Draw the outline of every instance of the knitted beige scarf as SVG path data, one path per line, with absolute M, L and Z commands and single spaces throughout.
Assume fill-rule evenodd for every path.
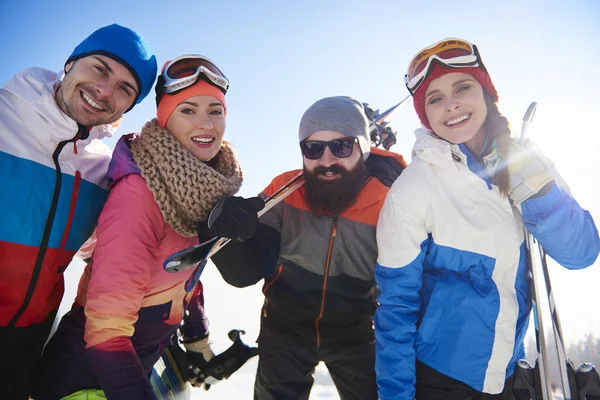
M 199 222 L 207 220 L 211 210 L 222 198 L 235 194 L 240 188 L 243 179 L 241 167 L 230 144 L 224 140 L 219 152 L 211 162 L 212 167 L 196 158 L 178 142 L 172 134 L 159 126 L 157 120 L 153 119 L 145 125 L 139 137 L 130 142 L 130 147 L 133 157 L 156 201 L 164 219 L 176 232 L 186 237 L 196 236 Z

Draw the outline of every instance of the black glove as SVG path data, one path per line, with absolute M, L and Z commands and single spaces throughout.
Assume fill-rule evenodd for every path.
M 207 221 L 203 221 L 198 224 L 197 229 L 199 243 L 203 243 L 215 237 L 215 234 L 211 232 L 209 228 L 208 227 L 208 223 Z
M 215 206 L 210 215 L 208 221 L 208 226 L 211 232 L 217 236 L 244 241 L 253 236 L 255 232 L 258 221 L 258 217 L 257 213 L 264 208 L 265 204 L 263 199 L 259 197 L 247 198 L 230 196 L 222 200 Z
M 250 347 L 242 342 L 241 335 L 246 333 L 241 330 L 231 330 L 228 335 L 230 339 L 234 342 L 227 350 L 211 359 L 204 367 L 200 367 L 196 378 L 197 382 L 204 382 L 206 390 L 212 385 L 230 377 L 236 371 L 249 359 L 258 355 L 258 348 L 254 347 Z
M 184 345 L 186 349 L 186 353 L 189 367 L 188 368 L 188 378 L 187 378 L 194 387 L 199 387 L 204 383 L 202 379 L 196 379 L 200 371 L 208 366 L 209 362 L 214 356 L 214 355 L 210 346 L 209 336 L 205 337 L 205 338 L 191 342 L 186 343 L 184 339 Z M 211 386 L 207 384 L 205 387 L 206 391 Z

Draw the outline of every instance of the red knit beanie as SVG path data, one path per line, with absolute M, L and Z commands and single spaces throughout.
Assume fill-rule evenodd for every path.
M 496 103 L 498 100 L 498 95 L 489 75 L 486 70 L 480 67 L 452 68 L 435 63 L 430 74 L 419 86 L 417 90 L 413 95 L 413 104 L 419 118 L 423 126 L 430 130 L 431 130 L 425 111 L 425 94 L 430 83 L 434 80 L 446 74 L 456 72 L 469 74 L 480 83 L 482 87 L 492 98 Z

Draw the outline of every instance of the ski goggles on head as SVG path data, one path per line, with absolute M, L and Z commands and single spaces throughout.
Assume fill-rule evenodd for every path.
M 300 142 L 300 145 L 302 153 L 308 160 L 316 160 L 322 157 L 326 148 L 329 147 L 331 154 L 337 158 L 348 158 L 353 152 L 354 143 L 358 142 L 358 138 L 354 137 L 352 138 L 342 138 L 329 141 L 307 140 Z
M 209 59 L 200 55 L 184 55 L 169 62 L 164 68 L 161 74 L 163 83 L 162 89 L 164 94 L 173 94 L 190 86 L 196 83 L 201 74 L 210 83 L 219 88 L 225 95 L 229 86 L 229 81 L 218 67 Z
M 433 63 L 437 62 L 452 68 L 471 67 L 476 67 L 480 66 L 484 68 L 476 46 L 466 40 L 454 38 L 447 38 L 421 50 L 417 54 L 410 63 L 405 79 L 405 83 L 411 94 L 414 94 L 418 88 L 428 76 L 432 69 Z

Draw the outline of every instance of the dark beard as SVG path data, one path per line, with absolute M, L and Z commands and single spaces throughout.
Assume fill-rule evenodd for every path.
M 307 204 L 311 211 L 318 215 L 337 215 L 352 206 L 355 202 L 367 176 L 364 160 L 361 158 L 355 167 L 349 170 L 337 165 L 326 167 L 321 166 L 310 172 L 304 166 L 305 188 L 305 199 Z M 333 181 L 325 181 L 318 178 L 318 174 L 323 174 L 329 171 L 335 173 L 339 173 L 342 177 Z

